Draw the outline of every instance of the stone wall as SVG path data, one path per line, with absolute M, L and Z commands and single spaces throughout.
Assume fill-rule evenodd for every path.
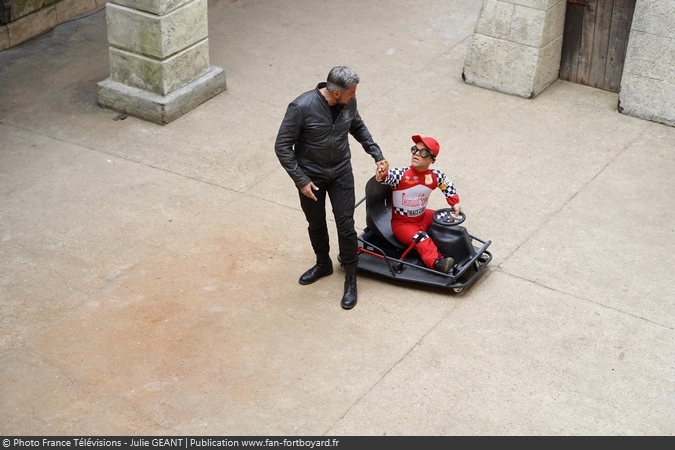
M 637 0 L 630 33 L 619 98 L 619 109 L 622 113 L 649 120 L 675 126 L 675 0 Z
M 11 0 L 10 5 L 8 23 L 0 25 L 0 51 L 20 44 L 53 28 L 62 23 L 105 4 L 109 0 Z M 2 0 L 0 0 L 0 8 L 3 4 Z
M 498 91 L 530 98 L 534 97 L 557 79 L 559 74 L 566 0 L 485 0 L 476 25 L 472 42 L 467 55 L 462 76 L 467 83 Z

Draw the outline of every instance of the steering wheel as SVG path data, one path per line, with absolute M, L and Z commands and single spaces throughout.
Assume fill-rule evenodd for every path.
M 432 216 L 432 220 L 439 225 L 448 227 L 452 226 L 456 226 L 464 222 L 467 216 L 461 210 L 459 213 L 459 217 L 456 217 L 453 208 L 444 208 L 434 211 Z

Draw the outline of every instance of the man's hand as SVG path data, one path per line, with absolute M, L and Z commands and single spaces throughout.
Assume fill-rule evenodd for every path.
M 307 197 L 315 201 L 317 201 L 317 199 L 313 191 L 318 191 L 319 189 L 318 187 L 313 184 L 313 182 L 310 182 L 310 183 L 300 189 L 301 193 Z
M 388 173 L 389 165 L 388 161 L 386 159 L 376 162 L 377 165 L 375 177 L 378 182 L 381 181 L 386 178 Z
M 460 213 L 462 209 L 461 206 L 461 204 L 459 202 L 452 206 L 452 207 L 455 216 L 459 216 Z

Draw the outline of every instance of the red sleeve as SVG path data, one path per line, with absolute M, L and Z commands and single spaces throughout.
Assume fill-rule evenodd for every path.
M 460 199 L 458 194 L 455 194 L 451 196 L 446 198 L 447 203 L 451 206 L 453 206 L 458 203 L 459 203 Z

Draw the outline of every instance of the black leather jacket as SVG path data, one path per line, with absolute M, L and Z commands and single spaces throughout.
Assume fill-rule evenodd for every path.
M 289 104 L 275 141 L 275 151 L 281 164 L 291 177 L 299 189 L 314 181 L 325 180 L 351 171 L 351 156 L 348 135 L 351 134 L 376 161 L 384 159 L 381 149 L 374 141 L 358 112 L 356 97 L 343 107 L 334 124 L 330 108 L 327 101 L 320 91 L 327 84 L 323 82 L 318 84 L 314 90 L 303 93 Z

